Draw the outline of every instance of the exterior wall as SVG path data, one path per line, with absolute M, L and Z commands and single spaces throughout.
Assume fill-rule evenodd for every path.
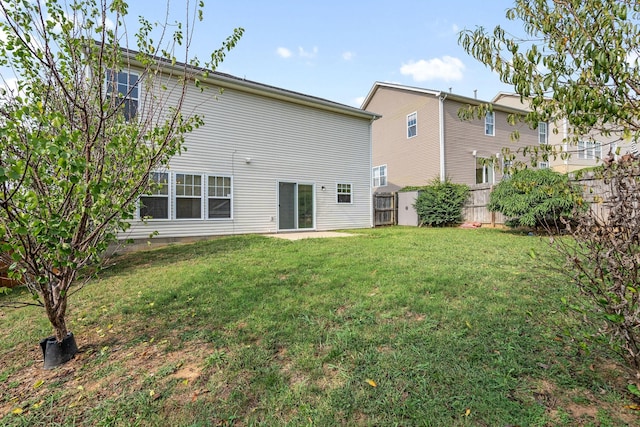
M 571 138 L 564 120 L 552 123 L 549 123 L 548 142 L 559 150 L 570 154 L 568 159 L 563 159 L 559 156 L 555 159 L 550 159 L 550 167 L 557 172 L 566 173 L 573 172 L 581 169 L 593 167 L 598 165 L 600 159 L 580 159 L 578 155 L 578 148 L 575 144 L 565 143 L 565 138 Z M 606 157 L 610 150 L 615 153 L 616 149 L 622 155 L 632 152 L 631 144 L 628 142 L 619 141 L 620 137 L 602 135 L 595 131 L 593 134 L 586 136 L 585 140 L 590 138 L 602 144 L 602 156 Z M 520 96 L 512 93 L 500 93 L 494 98 L 493 102 L 501 105 L 529 110 L 529 103 L 520 101 Z
M 134 221 L 130 230 L 122 238 L 144 239 L 157 230 L 159 238 L 252 233 L 270 233 L 278 231 L 278 181 L 312 184 L 315 197 L 315 230 L 323 230 L 372 227 L 371 209 L 370 118 L 358 117 L 233 89 L 226 88 L 222 94 L 208 90 L 202 93 L 195 88 L 189 88 L 183 111 L 196 113 L 204 116 L 205 125 L 186 136 L 187 151 L 170 160 L 169 172 L 204 173 L 233 177 L 232 219 L 200 220 L 175 219 L 165 220 Z M 336 183 L 347 183 L 352 185 L 352 204 L 337 204 Z
M 494 109 L 495 120 L 494 125 L 494 136 L 485 135 L 485 120 L 461 120 L 458 116 L 458 111 L 466 105 L 459 101 L 445 100 L 444 112 L 445 134 L 445 175 L 454 182 L 470 185 L 476 185 L 476 157 L 492 158 L 501 153 L 502 148 L 509 148 L 512 152 L 520 148 L 538 143 L 538 132 L 522 124 L 512 127 L 507 121 L 508 113 Z M 495 169 L 495 183 L 502 178 L 502 167 L 499 163 Z M 512 141 L 511 136 L 515 129 L 519 131 L 520 137 L 518 141 Z
M 367 110 L 381 114 L 382 118 L 373 123 L 373 166 L 387 165 L 387 186 L 374 188 L 376 192 L 393 192 L 408 186 L 423 186 L 440 177 L 440 100 L 437 92 L 414 88 L 392 87 L 383 84 L 376 87 L 366 104 Z M 525 124 L 514 127 L 508 124 L 505 108 L 495 108 L 495 136 L 487 136 L 484 131 L 485 125 L 484 120 L 463 120 L 458 117 L 458 111 L 469 103 L 479 103 L 480 101 L 443 93 L 444 149 L 444 175 L 454 182 L 472 185 L 476 185 L 476 156 L 490 158 L 501 152 L 502 148 L 507 147 L 514 151 L 523 146 L 538 144 L 538 131 L 529 129 Z M 407 139 L 407 115 L 417 111 L 417 136 Z M 501 161 L 495 168 L 495 183 L 502 177 Z M 519 142 L 511 142 L 511 136 L 514 129 L 520 132 Z
M 367 110 L 383 115 L 372 124 L 372 136 L 374 145 L 373 154 L 373 167 L 387 164 L 387 185 L 375 188 L 376 192 L 392 192 L 409 185 L 425 185 L 434 178 L 439 177 L 439 127 L 438 114 L 439 102 L 437 97 L 409 91 L 381 86 L 377 91 L 367 106 Z M 417 112 L 417 135 L 411 138 L 407 138 L 407 115 Z

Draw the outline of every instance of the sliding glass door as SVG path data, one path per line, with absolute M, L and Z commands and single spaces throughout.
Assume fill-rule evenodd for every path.
M 279 230 L 314 229 L 314 188 L 312 184 L 304 184 L 293 182 L 279 182 L 278 207 L 278 226 Z

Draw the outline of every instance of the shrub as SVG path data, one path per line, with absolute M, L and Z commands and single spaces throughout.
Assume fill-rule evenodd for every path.
M 598 215 L 596 210 L 577 212 L 567 230 L 573 239 L 562 238 L 554 239 L 554 246 L 567 262 L 562 270 L 580 289 L 582 297 L 569 306 L 581 312 L 583 321 L 596 326 L 598 333 L 593 338 L 601 339 L 612 349 L 623 357 L 630 366 L 640 371 L 640 180 L 640 160 L 625 155 L 618 162 L 605 162 L 603 169 L 603 181 L 606 187 L 602 197 L 604 206 L 608 207 L 607 217 Z
M 500 182 L 491 194 L 488 207 L 490 211 L 496 211 L 501 213 L 509 219 L 506 225 L 532 227 L 543 226 L 549 223 L 556 223 L 561 218 L 570 218 L 575 207 L 583 206 L 581 191 L 579 187 L 570 184 L 567 176 L 548 169 L 523 169 L 515 172 L 511 177 Z
M 462 222 L 462 208 L 468 197 L 469 193 L 469 186 L 462 184 L 454 184 L 448 179 L 441 181 L 438 179 L 434 179 L 431 184 L 422 188 L 414 206 L 415 207 L 420 221 L 420 225 L 437 226 L 444 226 L 457 224 Z

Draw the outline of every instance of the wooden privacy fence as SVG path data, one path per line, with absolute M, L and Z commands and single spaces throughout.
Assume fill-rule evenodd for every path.
M 469 197 L 463 208 L 463 220 L 466 222 L 476 222 L 493 226 L 505 224 L 506 219 L 501 213 L 489 211 L 488 206 L 492 186 L 488 185 L 477 185 L 471 187 Z M 376 193 L 373 197 L 375 226 L 398 224 L 398 198 L 397 193 Z M 607 189 L 602 180 L 591 178 L 585 178 L 572 181 L 572 182 L 581 186 L 585 200 L 590 203 L 591 208 L 601 219 L 606 219 L 609 209 L 607 205 L 598 201 L 604 196 Z
M 396 196 L 397 193 L 374 193 L 373 198 L 374 222 L 374 226 L 395 225 L 397 220 L 396 209 L 397 209 Z

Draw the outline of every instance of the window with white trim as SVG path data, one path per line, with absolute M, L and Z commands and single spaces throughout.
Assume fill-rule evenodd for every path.
M 411 138 L 416 136 L 417 134 L 417 112 L 414 112 L 408 115 L 407 116 L 407 138 Z
M 577 147 L 578 151 L 578 159 L 589 160 L 602 159 L 602 148 L 601 143 L 592 141 L 578 141 Z
M 480 157 L 476 157 L 476 184 L 494 184 L 494 172 L 493 165 L 490 159 Z
M 387 165 L 382 165 L 373 168 L 373 187 L 382 187 L 387 185 Z
M 202 219 L 202 175 L 197 174 L 175 173 L 175 219 Z
M 541 169 L 549 169 L 550 165 L 548 161 L 540 161 L 542 162 L 538 162 L 538 168 Z
M 115 72 L 111 70 L 106 70 L 106 97 L 110 99 L 113 94 L 117 94 L 117 98 L 116 105 L 122 112 L 126 121 L 129 121 L 136 117 L 138 111 L 139 95 L 139 90 L 138 85 L 139 75 L 135 73 L 125 71 Z
M 492 136 L 494 136 L 495 132 L 495 116 L 494 112 L 488 112 L 485 117 L 485 135 Z
M 548 144 L 548 124 L 545 122 L 539 122 L 538 125 L 538 129 L 539 143 L 542 144 Z
M 146 219 L 169 219 L 169 214 L 170 210 L 169 203 L 169 172 L 152 172 L 149 177 L 150 185 L 150 191 L 146 194 L 140 196 L 139 203 L 139 217 Z
M 228 176 L 215 176 L 209 175 L 207 178 L 207 219 L 230 219 L 232 216 L 232 179 Z
M 344 203 L 348 204 L 352 203 L 352 185 L 345 183 L 337 183 L 337 203 Z

